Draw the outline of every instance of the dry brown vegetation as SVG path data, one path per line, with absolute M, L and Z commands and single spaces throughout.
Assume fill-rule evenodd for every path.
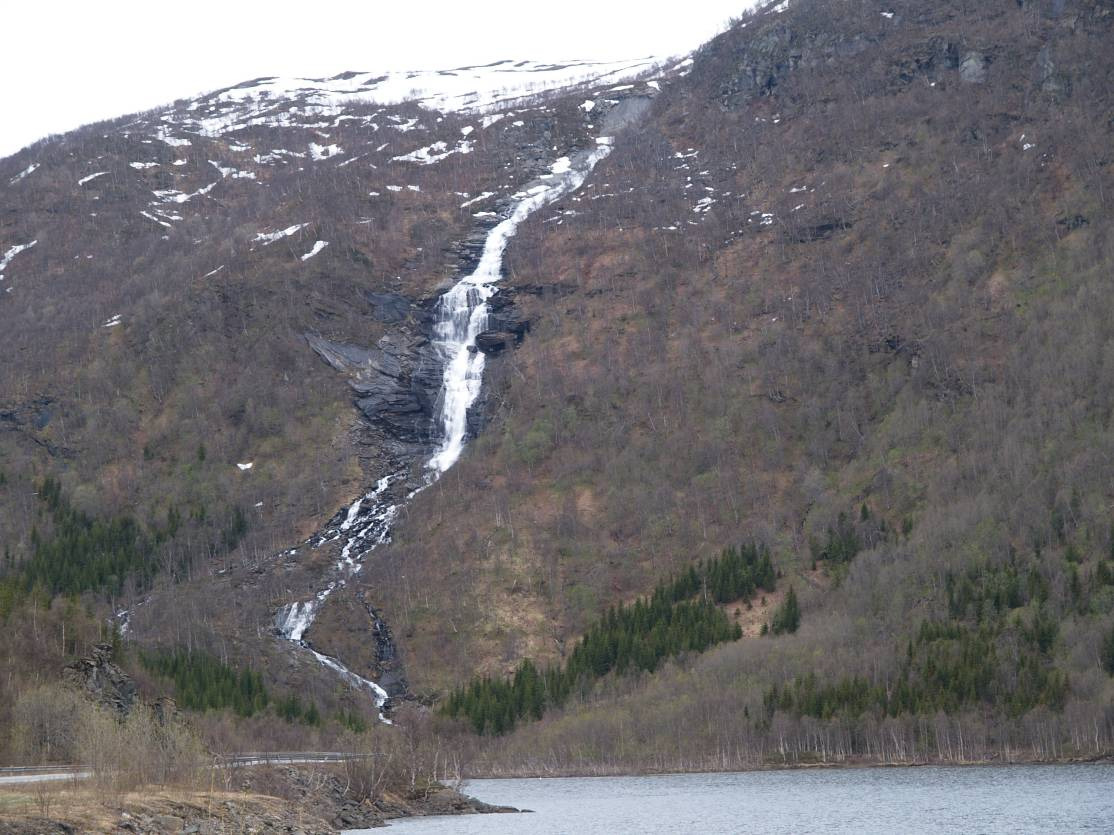
M 530 302 L 532 335 L 491 377 L 500 405 L 497 418 L 456 468 L 414 503 L 395 543 L 365 577 L 406 648 L 412 684 L 436 692 L 473 674 L 505 671 L 522 657 L 557 659 L 598 612 L 724 544 L 755 537 L 768 543 L 789 576 L 812 570 L 811 544 L 842 514 L 866 505 L 886 533 L 820 588 L 799 582 L 805 622 L 799 635 L 722 649 L 672 674 L 639 682 L 630 697 L 572 711 L 562 723 L 520 732 L 522 758 L 539 749 L 585 768 L 637 727 L 642 752 L 692 738 L 692 762 L 730 748 L 755 718 L 764 688 L 810 670 L 827 681 L 851 673 L 884 682 L 904 650 L 904 636 L 921 622 L 947 616 L 946 577 L 973 569 L 998 570 L 1017 554 L 1037 561 L 1059 623 L 1052 663 L 1069 676 L 1074 707 L 1004 729 L 995 715 L 948 719 L 973 724 L 982 754 L 1018 750 L 1048 757 L 1045 733 L 1084 755 L 1110 746 L 1112 681 L 1099 665 L 1098 647 L 1114 613 L 1110 589 L 1094 579 L 1110 548 L 1109 274 L 1114 263 L 1107 212 L 1111 191 L 1110 15 L 1101 3 L 1068 3 L 1060 15 L 1039 4 L 898 4 L 892 20 L 866 1 L 838 6 L 801 2 L 783 14 L 760 13 L 700 50 L 691 75 L 662 94 L 649 121 L 597 170 L 589 187 L 557 208 L 580 212 L 555 227 L 543 212 L 520 233 L 509 255 L 513 283 L 553 288 Z M 733 95 L 732 84 L 771 52 L 776 83 L 751 95 Z M 948 50 L 987 57 L 986 83 L 964 83 Z M 864 731 L 853 752 L 881 757 L 879 745 Z M 694 189 L 717 200 L 706 213 L 693 212 Z M 759 760 L 779 745 L 762 731 Z M 559 741 L 571 737 L 586 747 L 579 755 Z
M 349 743 L 350 760 L 329 763 L 240 765 L 202 753 L 194 736 L 182 725 L 165 725 L 152 721 L 150 712 L 141 709 L 122 721 L 64 691 L 37 692 L 18 710 L 44 716 L 43 704 L 65 703 L 74 722 L 77 753 L 93 772 L 92 777 L 0 789 L 0 812 L 6 832 L 55 831 L 63 824 L 88 833 L 138 828 L 142 831 L 180 831 L 189 824 L 211 832 L 286 831 L 290 828 L 319 833 L 381 825 L 385 819 L 427 814 L 497 811 L 458 794 L 463 765 L 460 746 L 434 730 L 429 714 L 408 707 L 399 711 L 395 728 L 379 727 Z
M 502 191 L 508 165 L 531 172 L 541 163 L 532 145 L 580 141 L 584 120 L 551 119 L 475 133 L 473 152 L 427 166 L 388 162 L 392 156 L 460 132 L 464 119 L 437 116 L 406 106 L 354 109 L 385 126 L 373 131 L 342 120 L 330 136 L 346 153 L 322 162 L 305 160 L 305 143 L 322 139 L 316 130 L 257 126 L 220 139 L 196 136 L 184 148 L 153 141 L 161 111 L 90 127 L 38 144 L 3 162 L 0 246 L 38 240 L 7 269 L 0 319 L 12 360 L 0 369 L 0 568 L 10 573 L 34 552 L 33 532 L 49 536 L 54 528 L 35 494 L 45 475 L 58 479 L 67 503 L 96 519 L 126 514 L 137 521 L 154 575 L 154 594 L 130 577 L 117 589 L 94 589 L 64 605 L 101 617 L 130 606 L 133 635 L 145 642 L 205 649 L 230 659 L 264 659 L 276 682 L 305 691 L 323 703 L 350 709 L 354 694 L 336 692 L 336 680 L 311 659 L 291 659 L 270 632 L 277 607 L 316 590 L 321 571 L 336 557 L 326 549 L 293 563 L 276 557 L 309 535 L 383 471 L 394 442 L 369 427 L 356 412 L 345 380 L 307 348 L 306 333 L 367 346 L 389 333 L 419 329 L 425 308 L 455 270 L 459 244 L 473 228 L 472 210 L 460 209 L 463 189 Z M 156 188 L 193 193 L 216 181 L 215 191 L 171 205 L 183 218 L 165 227 L 144 217 Z M 376 318 L 372 293 L 404 293 L 415 305 L 406 321 L 394 324 Z M 282 147 L 300 149 L 303 158 L 260 164 L 255 154 Z M 256 235 L 300 223 L 308 224 L 296 234 L 264 247 Z M 51 660 L 51 665 L 79 654 L 72 637 Z M 53 669 L 14 649 L 27 664 L 18 674 Z M 252 174 L 256 179 L 218 176 L 215 164 Z M 330 242 L 309 262 L 300 258 L 316 239 Z M 12 615 L 10 621 L 41 618 L 35 604 Z M 412 118 L 426 124 L 405 133 L 390 126 Z M 10 182 L 31 160 L 39 164 L 32 177 Z M 155 160 L 154 169 L 133 169 L 136 160 Z M 100 169 L 109 173 L 82 184 L 77 181 Z M 403 182 L 421 191 L 388 189 Z M 290 742 L 280 727 L 275 744 Z
M 557 661 L 600 612 L 732 542 L 762 540 L 800 594 L 804 622 L 797 635 L 739 641 L 651 676 L 610 682 L 580 703 L 477 754 L 490 772 L 507 762 L 534 771 L 742 766 L 824 759 L 905 761 L 1092 756 L 1110 748 L 1114 686 L 1099 657 L 1114 616 L 1114 587 L 1100 579 L 1111 556 L 1112 234 L 1114 75 L 1109 4 L 1088 0 L 986 4 L 801 0 L 783 13 L 758 11 L 700 50 L 689 74 L 665 84 L 646 122 L 623 138 L 581 191 L 528 221 L 508 251 L 508 281 L 532 327 L 524 344 L 488 366 L 488 426 L 456 467 L 407 506 L 391 547 L 378 552 L 359 579 L 400 639 L 411 684 L 431 698 L 477 673 L 503 673 L 525 657 Z M 192 223 L 213 248 L 122 227 L 106 268 L 93 274 L 70 263 L 103 238 L 84 218 L 129 207 L 132 184 L 119 177 L 98 179 L 101 201 L 71 199 L 81 160 L 111 152 L 122 167 L 135 145 L 93 129 L 37 150 L 56 168 L 44 190 L 27 189 L 2 228 L 29 239 L 35 222 L 62 212 L 64 234 L 21 255 L 29 274 L 0 308 L 17 362 L 0 369 L 13 409 L 5 425 L 0 533 L 19 555 L 37 518 L 30 476 L 57 469 L 77 506 L 98 512 L 130 507 L 148 524 L 163 524 L 170 506 L 209 509 L 161 546 L 164 590 L 144 616 L 148 634 L 233 657 L 261 657 L 275 679 L 344 705 L 313 660 L 285 655 L 270 631 L 273 612 L 333 557 L 288 566 L 270 558 L 356 493 L 384 446 L 357 451 L 348 391 L 301 341 L 306 330 L 369 345 L 385 332 L 360 295 L 370 285 L 430 300 L 451 274 L 445 249 L 471 230 L 452 190 L 476 192 L 500 180 L 515 148 L 502 145 L 415 172 L 423 191 L 393 195 L 366 225 L 367 192 L 391 181 L 368 169 L 323 166 L 269 173 L 268 191 L 244 182 Z M 972 571 L 992 576 L 1017 564 L 1031 565 L 1047 595 L 1009 609 L 1001 651 L 1038 617 L 1053 617 L 1057 630 L 1042 663 L 1071 681 L 1066 704 L 1006 718 L 993 709 L 841 721 L 762 712 L 765 691 L 809 672 L 828 682 L 847 673 L 887 686 L 917 625 L 946 618 L 982 626 L 985 612 L 949 601 L 948 584 Z M 333 596 L 313 640 L 326 651 L 370 664 L 355 588 Z M 305 220 L 331 245 L 307 273 L 291 247 L 245 248 L 255 231 Z M 848 564 L 815 566 L 813 541 L 861 507 L 863 550 Z M 574 101 L 523 118 L 562 141 L 573 135 Z M 228 512 L 261 501 L 241 542 L 221 545 Z M 206 717 L 230 741 L 254 726 Z M 130 310 L 121 329 L 98 327 L 111 314 Z M 229 153 L 211 142 L 197 156 Z M 341 144 L 369 142 L 340 130 Z M 31 157 L 4 161 L 15 173 Z

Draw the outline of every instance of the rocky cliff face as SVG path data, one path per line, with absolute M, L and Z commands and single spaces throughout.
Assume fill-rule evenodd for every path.
M 111 710 L 121 716 L 126 716 L 131 710 L 137 700 L 137 688 L 131 677 L 112 661 L 113 649 L 111 644 L 103 643 L 95 646 L 88 656 L 79 659 L 66 666 L 63 675 L 64 680 L 83 692 L 90 700 Z

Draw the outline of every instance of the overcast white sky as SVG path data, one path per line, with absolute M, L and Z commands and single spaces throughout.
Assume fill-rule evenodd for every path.
M 329 76 L 348 70 L 437 69 L 504 59 L 622 58 L 687 53 L 720 30 L 754 0 L 560 0 L 548 4 L 526 0 L 473 0 L 469 2 L 387 0 L 269 3 L 203 0 L 178 3 L 73 0 L 69 2 L 10 2 L 2 10 L 3 44 L 0 48 L 0 158 L 44 136 L 265 75 Z

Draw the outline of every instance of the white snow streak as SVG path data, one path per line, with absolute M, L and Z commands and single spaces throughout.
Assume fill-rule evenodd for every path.
M 308 222 L 291 226 L 279 231 L 268 233 L 261 232 L 256 234 L 255 240 L 263 242 L 265 246 L 283 238 L 293 235 L 303 228 L 309 225 Z
M 416 150 L 410 153 L 393 157 L 391 161 L 400 162 L 415 162 L 426 165 L 438 162 L 455 153 L 468 154 L 473 150 L 473 141 L 462 140 L 453 148 L 449 148 L 446 142 L 440 141 Z
M 37 244 L 37 239 L 26 244 L 16 245 L 9 248 L 0 259 L 0 274 L 4 271 L 14 258 L 19 253 L 31 248 Z
M 300 257 L 302 261 L 306 261 L 318 254 L 326 247 L 329 245 L 328 242 L 317 240 L 314 244 L 310 251 Z
M 9 180 L 9 185 L 13 185 L 32 173 L 39 167 L 39 163 L 31 163 L 29 166 L 14 177 Z
M 470 199 L 460 204 L 460 208 L 465 208 L 478 202 L 485 200 L 490 197 L 494 196 L 494 192 L 485 191 L 478 196 Z

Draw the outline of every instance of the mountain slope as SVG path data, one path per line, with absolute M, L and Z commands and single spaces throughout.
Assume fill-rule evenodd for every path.
M 999 659 L 988 692 L 947 709 L 977 714 L 986 747 L 1030 742 L 1042 718 L 1012 736 L 1006 721 L 1053 708 L 1049 734 L 1093 726 L 1109 741 L 1111 680 L 1099 661 L 1111 618 L 1107 376 L 1111 106 L 1110 9 L 1105 3 L 997 5 L 977 10 L 953 4 L 802 3 L 749 16 L 695 54 L 691 74 L 662 92 L 635 142 L 619 146 L 592 186 L 561 207 L 582 213 L 552 230 L 542 215 L 520 236 L 511 258 L 512 282 L 561 288 L 529 306 L 540 318 L 500 386 L 500 417 L 435 491 L 416 499 L 404 528 L 365 576 L 410 657 L 411 684 L 435 690 L 508 669 L 523 657 L 555 662 L 607 605 L 630 599 L 694 560 L 751 538 L 767 543 L 803 602 L 801 632 L 772 640 L 756 637 L 776 602 L 739 615 L 753 636 L 622 697 L 605 694 L 567 719 L 522 730 L 503 755 L 567 762 L 576 748 L 609 753 L 624 727 L 648 741 L 627 761 L 644 765 L 659 751 L 680 750 L 673 764 L 746 739 L 761 760 L 768 690 L 813 672 L 819 687 L 859 675 L 871 686 L 897 687 L 907 650 L 923 665 L 960 648 L 941 639 L 911 646 L 923 621 L 988 631 Z M 1042 681 L 1067 675 L 1067 703 L 1043 688 L 1007 706 L 1031 663 Z M 832 535 L 848 528 L 860 546 L 850 562 L 825 558 Z M 1028 656 L 1027 641 L 1046 617 L 1056 621 L 1051 645 Z M 1023 576 L 1030 589 L 1002 603 L 994 588 Z
M 442 363 L 434 331 L 437 300 L 452 281 L 475 266 L 486 235 L 531 192 L 577 174 L 580 155 L 598 149 L 601 131 L 616 128 L 656 89 L 643 83 L 614 84 L 651 66 L 638 62 L 554 66 L 519 62 L 400 77 L 348 73 L 325 81 L 264 79 L 45 142 L 5 161 L 5 326 L 17 362 L 5 365 L 3 539 L 14 562 L 4 600 L 23 597 L 41 579 L 52 593 L 107 595 L 121 625 L 137 643 L 201 647 L 247 663 L 266 659 L 274 680 L 336 703 L 338 672 L 282 638 L 283 622 L 300 636 L 312 620 L 303 604 L 337 581 L 335 562 L 357 571 L 364 551 L 390 532 L 375 520 L 426 481 L 425 458 L 434 450 Z M 124 513 L 138 520 L 135 552 L 146 553 L 147 566 L 129 575 L 106 574 L 79 539 L 67 539 L 70 507 L 92 520 Z M 387 676 L 393 691 L 406 691 L 388 630 L 363 603 L 348 628 L 380 635 L 363 675 Z M 507 296 L 491 320 L 485 350 L 495 354 L 529 328 Z M 31 492 L 43 476 L 60 479 L 64 512 L 50 520 Z M 90 568 L 42 570 L 42 552 L 70 542 L 64 562 L 90 560 Z M 590 116 L 584 91 L 613 89 L 613 97 Z M 427 97 L 443 111 L 374 101 Z M 369 708 L 358 679 L 342 676 L 357 687 L 342 697 Z M 379 482 L 382 506 L 358 498 Z M 482 404 L 468 420 L 474 430 L 482 421 Z M 297 545 L 320 530 L 299 558 Z
M 516 100 L 484 115 L 351 101 L 398 85 L 358 73 L 314 83 L 260 80 L 133 120 L 91 127 L 2 161 L 7 188 L 1 253 L 11 252 L 1 313 L 22 359 L 4 370 L 5 536 L 19 560 L 30 553 L 39 512 L 26 487 L 36 475 L 55 473 L 78 508 L 101 515 L 135 508 L 165 569 L 153 588 L 117 592 L 135 642 L 196 645 L 263 666 L 272 680 L 331 707 L 369 701 L 285 637 L 293 635 L 350 670 L 431 703 L 475 674 L 506 674 L 524 658 L 557 664 L 599 616 L 729 545 L 755 541 L 769 547 L 779 574 L 775 593 L 725 607 L 744 637 L 646 676 L 611 679 L 489 749 L 490 762 L 625 767 L 739 766 L 808 756 L 939 757 L 949 733 L 978 739 L 959 759 L 1063 740 L 1078 754 L 1110 746 L 1112 680 L 1102 664 L 1114 606 L 1110 505 L 1109 308 L 1113 13 L 1108 3 L 800 3 L 759 9 L 667 72 Z M 439 298 L 477 266 L 485 239 L 544 176 L 557 176 L 631 106 L 640 112 L 578 188 L 524 216 L 509 244 L 482 340 L 483 384 L 460 461 L 431 484 L 424 464 L 437 448 L 443 362 L 433 350 Z M 795 634 L 761 636 L 791 586 L 802 602 Z M 362 568 L 344 567 L 353 529 L 361 531 Z

